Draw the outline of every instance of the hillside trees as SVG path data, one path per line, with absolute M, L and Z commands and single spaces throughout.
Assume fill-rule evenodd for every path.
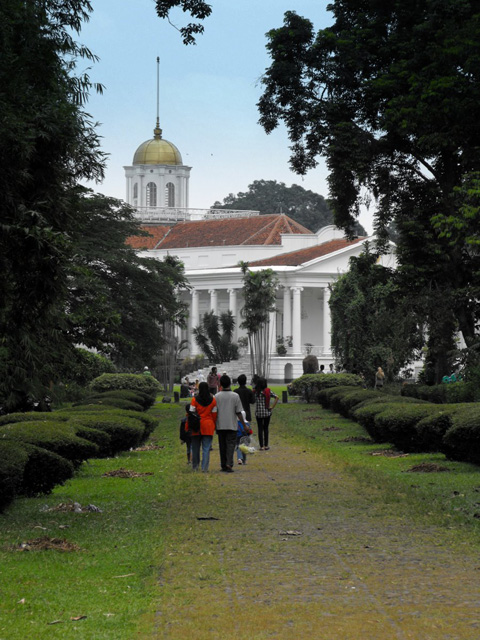
M 216 208 L 247 210 L 258 210 L 261 214 L 284 213 L 313 232 L 317 231 L 322 227 L 333 223 L 333 215 L 326 201 L 322 196 L 295 184 L 288 187 L 284 183 L 273 180 L 256 180 L 248 186 L 248 191 L 231 194 L 224 198 L 223 203 L 215 202 L 211 207 Z
M 442 298 L 445 323 L 429 325 L 430 336 L 444 342 L 453 328 L 461 328 L 468 347 L 475 348 L 475 326 L 479 320 L 479 311 L 471 296 L 477 285 L 476 275 L 467 267 L 465 242 L 450 243 L 435 224 L 436 216 L 455 217 L 463 203 L 462 186 L 480 167 L 480 121 L 477 116 L 480 97 L 480 16 L 477 3 L 460 0 L 397 0 L 387 3 L 336 0 L 330 6 L 334 16 L 334 25 L 315 34 L 310 21 L 291 12 L 285 14 L 284 26 L 269 32 L 267 46 L 273 61 L 263 78 L 264 92 L 259 102 L 262 124 L 268 133 L 284 120 L 292 145 L 291 165 L 299 174 L 315 166 L 319 155 L 325 156 L 329 170 L 330 193 L 336 224 L 351 233 L 361 202 L 368 196 L 376 201 L 375 226 L 381 240 L 386 240 L 388 224 L 394 223 L 397 233 L 399 265 L 404 290 L 415 300 L 415 312 L 428 320 L 438 312 L 438 300 Z

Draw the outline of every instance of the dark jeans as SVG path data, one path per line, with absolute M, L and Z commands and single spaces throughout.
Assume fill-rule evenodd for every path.
M 224 469 L 227 467 L 233 467 L 234 453 L 236 445 L 237 430 L 226 430 L 218 430 L 217 432 L 219 444 L 220 458 L 221 468 Z
M 198 469 L 200 462 L 200 458 L 201 436 L 199 435 L 191 436 L 191 449 L 192 469 L 194 470 Z
M 258 429 L 258 435 L 260 447 L 267 447 L 269 443 L 269 425 L 271 416 L 266 417 L 262 417 L 256 416 L 256 418 Z

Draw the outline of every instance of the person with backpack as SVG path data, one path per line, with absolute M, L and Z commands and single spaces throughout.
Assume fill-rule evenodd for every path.
M 210 392 L 207 382 L 200 382 L 198 392 L 193 398 L 190 404 L 189 419 L 189 431 L 191 423 L 192 435 L 192 469 L 197 470 L 200 463 L 200 447 L 202 451 L 202 457 L 201 466 L 202 472 L 208 472 L 211 446 L 216 427 L 217 415 L 217 403 L 215 398 Z
M 224 374 L 220 379 L 221 392 L 220 390 L 215 397 L 217 402 L 218 414 L 216 429 L 218 437 L 220 457 L 221 471 L 231 473 L 234 471 L 233 466 L 234 453 L 236 445 L 237 436 L 238 420 L 246 430 L 247 427 L 242 414 L 243 407 L 239 395 L 232 391 L 230 387 L 231 383 L 230 377 Z
M 188 429 L 187 424 L 189 413 L 190 407 L 190 403 L 187 403 L 185 406 L 186 415 L 181 419 L 180 426 L 180 441 L 186 445 L 187 463 L 190 464 L 191 460 L 191 435 Z
M 273 409 L 274 409 L 279 399 L 277 395 L 268 388 L 266 378 L 259 378 L 255 386 L 255 399 L 256 397 L 255 414 L 257 423 L 260 448 L 260 450 L 269 450 L 269 425 Z M 273 406 L 271 403 L 273 398 Z

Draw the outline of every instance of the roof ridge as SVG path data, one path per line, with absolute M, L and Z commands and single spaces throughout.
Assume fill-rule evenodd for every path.
M 271 220 L 266 224 L 261 226 L 261 228 L 244 240 L 241 244 L 241 245 L 245 245 L 254 238 L 261 233 L 273 225 L 275 227 L 277 220 Z M 274 214 L 266 214 L 269 215 L 276 215 Z M 268 237 L 270 238 L 271 233 Z

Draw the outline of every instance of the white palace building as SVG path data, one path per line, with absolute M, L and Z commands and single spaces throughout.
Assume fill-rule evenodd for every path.
M 126 201 L 136 209 L 136 215 L 150 234 L 149 238 L 131 238 L 131 244 L 141 252 L 160 259 L 169 254 L 177 256 L 183 262 L 191 290 L 181 294 L 189 306 L 188 328 L 177 337 L 188 340 L 190 356 L 200 353 L 191 332 L 205 312 L 212 310 L 217 314 L 231 309 L 236 321 L 236 338 L 241 337 L 242 275 L 238 263 L 245 260 L 252 270 L 270 268 L 276 273 L 279 282 L 276 310 L 271 316 L 271 354 L 269 378 L 271 382 L 288 381 L 303 374 L 302 361 L 308 351 L 315 354 L 321 364 L 328 365 L 332 360 L 330 333 L 329 285 L 341 274 L 348 270 L 349 258 L 360 255 L 364 243 L 374 238 L 361 237 L 349 242 L 335 226 L 327 226 L 313 233 L 284 214 L 259 215 L 257 211 L 203 210 L 189 208 L 189 180 L 191 168 L 183 164 L 182 157 L 176 146 L 163 138 L 158 119 L 154 137 L 141 144 L 135 152 L 132 165 L 125 167 L 126 183 Z M 279 357 L 276 352 L 276 337 L 284 337 L 288 354 Z M 394 266 L 393 254 L 382 257 L 382 264 Z

